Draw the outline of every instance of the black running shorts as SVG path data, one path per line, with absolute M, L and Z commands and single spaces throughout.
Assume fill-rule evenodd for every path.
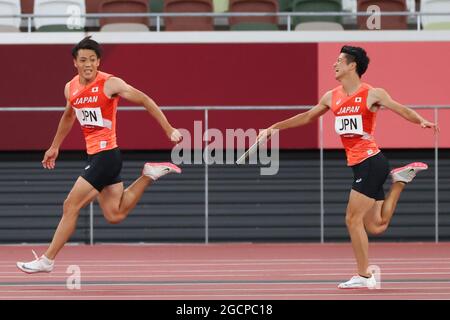
M 93 186 L 97 190 L 101 192 L 104 187 L 121 182 L 122 182 L 120 175 L 122 167 L 122 160 L 121 153 L 119 148 L 109 150 L 100 152 L 92 155 L 88 155 L 88 160 L 84 172 L 81 176 Z
M 383 185 L 387 178 L 389 173 L 389 164 L 387 158 L 380 152 L 377 154 L 367 159 L 362 162 L 351 167 L 353 171 L 354 179 L 352 189 L 378 201 L 379 200 L 384 200 L 385 196 L 383 188 Z

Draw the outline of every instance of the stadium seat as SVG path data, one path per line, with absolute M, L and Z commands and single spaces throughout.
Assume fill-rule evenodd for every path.
M 76 15 L 78 14 L 86 14 L 85 0 L 35 0 L 34 7 L 34 15 L 45 14 L 59 14 L 63 15 L 72 14 Z M 84 31 L 85 21 L 85 17 L 34 17 L 34 23 L 37 31 L 47 31 L 51 32 L 68 31 Z
M 342 12 L 342 4 L 340 0 L 294 0 L 292 6 L 292 12 Z M 292 19 L 295 30 L 302 30 L 308 28 L 308 26 L 320 26 L 315 24 L 304 26 L 298 26 L 299 24 L 315 22 L 327 22 L 327 24 L 320 25 L 323 27 L 327 26 L 333 30 L 338 29 L 342 29 L 342 17 L 338 16 L 297 16 Z
M 229 19 L 230 29 L 234 31 L 255 30 L 278 30 L 278 16 L 265 16 L 257 17 L 243 16 L 241 17 L 230 17 Z M 278 13 L 278 0 L 230 0 L 230 12 L 236 13 L 243 12 L 253 12 L 274 13 Z
M 102 0 L 86 0 L 86 13 L 89 14 L 98 14 L 99 6 L 99 5 Z M 95 28 L 96 32 L 99 28 L 99 19 L 100 18 L 97 17 L 93 18 L 87 18 L 86 21 L 86 28 L 91 27 Z
M 21 4 L 19 0 L 0 0 L 0 10 L 1 14 L 8 15 L 16 15 L 21 14 Z M 19 32 L 20 28 L 21 18 L 0 18 L 0 32 Z
M 98 13 L 100 2 L 101 4 L 102 0 L 86 0 L 86 12 L 89 13 Z
M 229 0 L 213 0 L 213 11 L 217 13 L 221 13 L 226 12 L 229 10 Z
M 22 14 L 33 14 L 34 6 L 34 0 L 21 0 L 21 10 Z
M 406 0 L 358 0 L 358 12 L 366 12 L 368 7 L 372 5 L 376 5 L 380 8 L 381 12 L 387 12 L 400 11 L 407 12 Z M 389 30 L 408 29 L 407 16 L 381 16 L 380 20 L 381 22 L 381 30 Z M 359 16 L 357 20 L 358 28 L 361 30 L 368 30 L 367 23 L 368 16 Z
M 100 31 L 103 32 L 145 32 L 149 31 L 149 27 L 145 25 L 140 23 L 111 23 L 103 26 Z
M 214 29 L 213 19 L 210 15 L 209 17 L 168 17 L 164 18 L 165 28 L 166 31 L 213 31 Z M 169 13 L 179 13 L 183 12 L 186 13 L 190 12 L 209 13 L 213 13 L 213 7 L 212 0 L 165 0 L 164 5 L 164 12 Z
M 282 12 L 288 12 L 292 11 L 292 6 L 293 0 L 278 0 L 279 7 L 279 11 Z
M 344 28 L 341 24 L 332 22 L 306 22 L 298 24 L 295 28 L 295 31 L 339 31 L 344 30 Z
M 341 3 L 342 3 L 342 7 L 343 11 L 352 12 L 356 12 L 357 10 L 357 1 L 355 0 L 342 0 Z
M 155 13 L 162 13 L 164 10 L 164 0 L 149 0 L 149 4 L 150 12 Z
M 100 18 L 100 31 L 149 31 L 148 24 L 149 20 L 148 17 L 109 17 L 109 18 Z M 149 5 L 148 0 L 102 0 L 99 4 L 98 13 L 149 13 Z
M 450 30 L 450 15 L 435 16 L 437 15 L 429 16 L 424 15 L 422 18 L 422 26 L 424 30 Z M 446 0 L 421 0 L 421 12 L 450 12 L 450 1 Z

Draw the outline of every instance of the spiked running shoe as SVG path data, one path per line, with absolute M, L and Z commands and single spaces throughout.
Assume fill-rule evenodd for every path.
M 393 182 L 399 182 L 408 183 L 412 181 L 418 172 L 428 169 L 428 167 L 425 163 L 419 162 L 415 162 L 407 165 L 406 166 L 394 169 L 390 172 Z
M 157 180 L 161 177 L 167 174 L 172 173 L 181 173 L 181 169 L 177 166 L 171 163 L 167 162 L 163 163 L 146 163 L 144 166 L 143 172 L 142 174 L 149 177 L 153 180 Z
M 343 289 L 348 289 L 367 288 L 372 289 L 376 287 L 376 280 L 373 274 L 372 274 L 370 278 L 366 278 L 358 275 L 357 276 L 353 276 L 349 281 L 338 284 L 338 288 Z
M 35 257 L 35 260 L 28 262 L 17 262 L 16 265 L 23 272 L 31 274 L 31 273 L 46 272 L 50 272 L 53 270 L 54 266 L 54 260 L 49 259 L 43 255 L 39 258 L 33 249 L 32 251 Z

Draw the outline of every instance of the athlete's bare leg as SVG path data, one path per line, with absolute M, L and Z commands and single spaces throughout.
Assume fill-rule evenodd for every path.
M 80 209 L 87 205 L 90 202 L 97 196 L 99 192 L 83 178 L 79 177 L 64 202 L 63 209 L 63 215 L 56 230 L 51 243 L 45 254 L 46 257 L 53 260 L 74 232 L 79 214 Z
M 364 224 L 364 217 L 369 209 L 373 207 L 375 203 L 375 200 L 364 195 L 354 190 L 351 190 L 348 204 L 346 212 L 346 224 L 349 232 L 354 253 L 357 263 L 358 271 L 359 275 L 366 276 L 370 276 L 367 271 L 368 267 L 368 238 Z
M 396 207 L 402 191 L 404 190 L 405 184 L 401 182 L 396 182 L 392 184 L 391 189 L 386 199 L 381 201 L 377 201 L 373 206 L 367 213 L 364 218 L 364 224 L 368 233 L 375 235 L 378 235 L 384 232 L 387 228 L 395 211 Z
M 376 201 L 354 190 L 351 190 L 349 201 L 346 214 L 346 223 L 351 239 L 354 252 L 358 267 L 358 271 L 360 275 L 368 275 L 367 271 L 368 265 L 368 242 L 367 231 L 371 234 L 378 235 L 384 232 L 387 228 L 394 213 L 401 193 L 406 185 L 401 182 L 394 182 L 388 196 L 384 201 Z
M 98 200 L 103 212 L 105 219 L 109 222 L 114 224 L 120 222 L 126 218 L 129 213 L 136 205 L 142 196 L 147 187 L 154 181 L 149 177 L 145 176 L 141 176 L 135 181 L 125 190 L 122 182 L 105 187 L 98 196 Z
M 379 200 L 381 201 L 376 201 L 374 205 L 367 212 L 364 217 L 364 225 L 367 232 L 372 235 L 378 235 L 384 232 L 387 228 L 387 223 L 382 223 L 381 213 L 384 200 Z

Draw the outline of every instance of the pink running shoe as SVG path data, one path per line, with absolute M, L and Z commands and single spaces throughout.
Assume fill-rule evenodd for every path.
M 144 166 L 142 174 L 151 178 L 151 179 L 156 181 L 158 179 L 166 174 L 175 172 L 176 173 L 181 173 L 181 169 L 177 166 L 171 163 L 167 162 L 163 163 L 146 163 Z
M 428 169 L 428 168 L 427 164 L 420 162 L 415 162 L 407 165 L 406 166 L 394 169 L 390 172 L 393 182 L 402 182 L 407 183 L 411 182 L 418 172 Z

